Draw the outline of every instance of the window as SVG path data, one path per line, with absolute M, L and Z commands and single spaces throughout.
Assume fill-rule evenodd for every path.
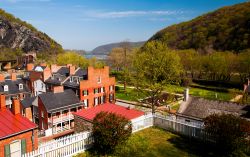
M 44 84 L 42 82 L 41 84 L 42 90 L 44 88 Z
M 104 102 L 104 96 L 101 96 L 101 104 L 105 103 Z
M 70 82 L 73 82 L 73 78 L 71 76 L 70 78 Z
M 84 100 L 84 107 L 87 108 L 88 106 L 88 99 Z
M 94 94 L 98 93 L 98 88 L 95 88 L 94 90 Z
M 113 91 L 113 86 L 114 85 L 110 86 L 110 91 Z
M 101 77 L 99 76 L 97 80 L 97 83 L 101 83 Z
M 19 84 L 19 90 L 23 90 L 23 84 Z
M 94 106 L 98 105 L 98 97 L 97 97 L 95 98 L 94 99 Z
M 88 90 L 83 90 L 82 93 L 83 96 L 87 96 L 88 94 Z
M 43 119 L 44 115 L 44 112 L 42 110 L 41 112 L 41 116 Z
M 9 145 L 5 145 L 5 157 L 20 157 L 21 155 L 26 153 L 26 140 L 24 139 L 20 140 L 17 140 L 13 142 Z
M 8 85 L 4 85 L 4 92 L 7 92 L 8 90 Z
M 109 99 L 111 103 L 113 100 L 113 94 L 110 94 L 110 95 Z
M 101 91 L 99 92 L 104 93 L 104 87 L 101 87 Z

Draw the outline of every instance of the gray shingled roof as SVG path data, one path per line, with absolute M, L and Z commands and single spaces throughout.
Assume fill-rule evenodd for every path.
M 75 76 L 83 77 L 83 78 L 87 76 L 87 69 L 79 69 L 75 72 Z
M 62 75 L 67 76 L 69 75 L 69 68 L 67 67 L 62 67 L 55 73 L 58 73 Z
M 48 112 L 56 112 L 61 110 L 68 109 L 71 107 L 74 107 L 79 106 L 83 104 L 71 89 L 68 89 L 63 92 L 60 93 L 56 93 L 50 92 L 44 93 L 39 95 L 39 97 L 43 103 Z
M 32 104 L 36 98 L 37 97 L 28 97 L 24 99 L 21 101 L 21 103 L 24 108 L 28 108 L 28 107 L 32 106 Z
M 26 93 L 30 92 L 30 91 L 22 79 L 18 79 L 14 81 L 10 80 L 5 80 L 4 82 L 0 82 L 0 93 L 11 94 Z M 4 85 L 8 85 L 8 91 L 6 92 L 4 92 Z M 23 84 L 23 89 L 19 90 L 19 84 Z
M 248 105 L 244 105 L 231 102 L 218 101 L 205 99 L 204 98 L 194 97 L 190 97 L 188 103 L 185 104 L 185 102 L 180 105 L 187 105 L 183 111 L 180 111 L 179 109 L 178 113 L 188 116 L 189 116 L 202 119 L 212 114 L 217 114 L 215 113 L 221 114 L 219 113 L 232 114 L 248 118 L 250 110 L 249 106 Z

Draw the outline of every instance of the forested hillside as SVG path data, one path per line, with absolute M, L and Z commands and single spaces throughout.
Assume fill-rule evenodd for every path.
M 199 52 L 211 53 L 213 50 L 226 51 L 226 50 L 238 52 L 242 50 L 250 48 L 250 2 L 246 2 L 232 6 L 225 7 L 198 17 L 190 21 L 170 26 L 158 32 L 152 37 L 151 36 L 150 41 L 154 40 L 163 42 L 167 44 L 170 48 L 179 49 L 194 49 L 199 50 Z

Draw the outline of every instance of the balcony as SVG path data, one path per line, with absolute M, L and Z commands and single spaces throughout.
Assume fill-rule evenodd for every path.
M 51 123 L 53 122 L 53 125 L 56 124 L 64 122 L 71 120 L 75 119 L 74 118 L 73 114 L 69 113 L 71 114 L 63 114 L 59 116 L 53 116 L 53 117 L 48 119 L 48 122 Z

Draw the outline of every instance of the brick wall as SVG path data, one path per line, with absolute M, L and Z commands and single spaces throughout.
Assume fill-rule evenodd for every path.
M 43 126 L 45 130 L 48 129 L 48 114 L 45 107 L 42 102 L 40 98 L 38 96 L 38 113 L 39 125 L 39 129 L 42 129 L 42 123 L 43 121 Z M 43 118 L 42 115 L 42 111 L 43 113 Z
M 94 99 L 95 97 L 99 97 L 105 95 L 106 99 L 105 98 L 105 102 L 108 102 L 109 100 L 109 94 L 113 93 L 113 99 L 115 96 L 115 91 L 113 87 L 113 91 L 111 91 L 109 90 L 109 86 L 114 86 L 115 84 L 115 78 L 109 76 L 109 67 L 107 66 L 103 67 L 105 68 L 95 69 L 92 67 L 88 67 L 88 80 L 84 80 L 80 81 L 80 100 L 82 101 L 86 99 L 88 99 L 89 105 L 89 107 L 93 107 L 94 105 Z M 94 89 L 96 88 L 100 88 L 103 87 L 105 88 L 105 93 L 100 93 L 94 94 Z M 85 96 L 82 94 L 84 90 L 88 90 L 88 94 L 89 95 Z M 100 82 L 98 82 L 98 79 L 100 79 Z
M 74 115 L 74 120 L 75 124 L 74 131 L 77 133 L 85 131 L 91 131 L 92 129 L 92 123 L 81 118 L 81 117 Z
M 37 149 L 38 147 L 38 141 L 37 130 L 34 130 L 34 147 L 32 147 L 32 130 L 29 131 L 15 136 L 14 136 L 1 140 L 0 141 L 0 157 L 4 157 L 4 146 L 11 143 L 16 140 L 19 140 L 26 139 L 26 151 L 29 152 L 30 152 Z

